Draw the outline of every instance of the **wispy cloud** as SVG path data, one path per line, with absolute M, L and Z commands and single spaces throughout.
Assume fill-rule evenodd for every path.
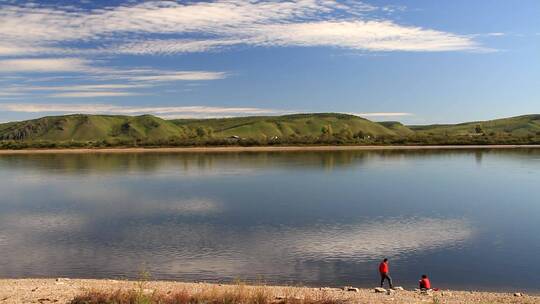
M 398 24 L 391 20 L 370 18 L 369 13 L 376 11 L 385 12 L 396 11 L 395 7 L 377 7 L 357 1 L 313 0 L 271 1 L 222 0 L 210 2 L 195 2 L 153 1 L 136 4 L 127 4 L 89 11 L 28 5 L 24 6 L 6 5 L 0 6 L 0 55 L 34 54 L 39 53 L 87 53 L 172 54 L 188 52 L 203 52 L 228 46 L 241 44 L 261 46 L 327 46 L 374 51 L 441 51 L 474 50 L 482 47 L 469 36 L 413 26 Z M 77 48 L 68 43 L 83 41 L 98 41 L 101 47 L 95 48 Z M 168 38 L 159 40 L 150 37 L 155 33 Z M 135 36 L 137 41 L 128 41 Z M 185 38 L 195 36 L 199 38 Z
M 24 72 L 22 73 L 37 72 L 79 72 L 84 71 L 90 68 L 88 60 L 77 58 L 30 58 L 26 59 L 10 59 L 0 60 L 0 72 L 6 73 L 7 72 Z
M 95 92 L 89 91 L 81 91 L 79 92 L 58 93 L 54 94 L 48 95 L 49 97 L 62 98 L 84 98 L 107 97 L 130 96 L 138 95 L 142 95 L 137 93 L 132 92 L 112 91 L 93 91 Z
M 369 113 L 352 113 L 350 114 L 362 117 L 392 117 L 411 116 L 415 114 L 404 112 L 371 112 Z
M 224 72 L 202 71 L 172 71 L 152 69 L 124 69 L 100 66 L 97 62 L 85 59 L 75 58 L 25 58 L 23 59 L 8 59 L 0 60 L 0 73 L 18 72 L 27 73 L 43 73 L 66 72 L 75 72 L 84 74 L 105 74 L 107 78 L 140 81 L 194 81 L 223 79 L 228 75 Z M 104 78 L 100 75 L 100 79 Z
M 259 115 L 282 114 L 287 111 L 249 107 L 222 107 L 200 106 L 181 106 L 177 107 L 171 106 L 156 107 L 132 106 L 124 106 L 108 104 L 95 104 L 91 103 L 87 104 L 47 104 L 25 103 L 0 103 L 0 110 L 4 111 L 24 113 L 65 113 L 112 114 L 138 115 L 145 114 L 151 114 L 166 118 L 209 117 L 221 117 L 247 115 Z
M 58 75 L 64 80 L 69 79 L 71 83 L 79 77 L 86 83 L 59 86 L 55 85 L 29 85 L 0 84 L 1 96 L 22 96 L 30 94 L 39 94 L 43 92 L 54 92 L 46 96 L 52 98 L 76 98 L 109 97 L 143 95 L 135 90 L 153 87 L 166 83 L 184 81 L 188 82 L 218 80 L 228 77 L 228 73 L 215 71 L 175 71 L 143 68 L 135 69 L 126 69 L 102 66 L 99 62 L 86 59 L 72 58 L 20 58 L 18 59 L 8 59 L 0 60 L 0 74 L 10 74 L 14 73 L 23 76 L 22 80 L 44 80 L 33 76 L 37 73 L 54 74 L 52 78 L 45 78 L 46 81 L 54 81 L 59 79 L 54 77 Z
M 89 85 L 82 85 L 60 86 L 13 86 L 6 89 L 8 91 L 24 92 L 33 91 L 94 91 L 103 90 L 120 89 L 143 88 L 149 86 L 146 84 L 93 84 Z

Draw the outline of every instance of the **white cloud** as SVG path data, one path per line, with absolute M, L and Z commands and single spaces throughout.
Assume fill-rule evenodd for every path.
M 0 60 L 0 72 L 66 72 L 79 72 L 84 71 L 89 68 L 89 64 L 88 60 L 76 58 L 30 58 L 28 59 L 12 59 Z
M 33 54 L 52 53 L 57 53 L 62 52 L 61 49 L 31 45 L 32 44 L 19 43 L 16 45 L 12 43 L 8 44 L 3 44 L 0 38 L 0 56 L 18 56 L 22 54 L 29 55 Z
M 49 95 L 49 97 L 62 98 L 84 98 L 105 97 L 109 97 L 128 96 L 141 95 L 136 93 L 131 92 L 113 91 L 101 91 L 93 92 L 81 91 L 79 92 L 58 93 Z
M 428 29 L 401 26 L 389 21 L 321 21 L 292 24 L 269 25 L 255 30 L 261 32 L 256 36 L 262 40 L 256 42 L 264 45 L 331 46 L 362 50 L 383 51 L 441 51 L 470 50 L 480 48 L 475 42 L 466 37 Z
M 366 15 L 373 11 L 388 12 L 388 7 L 379 8 L 356 1 L 315 0 L 265 1 L 221 0 L 222 1 L 180 3 L 172 1 L 153 1 L 85 11 L 37 6 L 21 6 L 5 5 L 0 7 L 0 55 L 34 54 L 39 53 L 75 53 L 92 54 L 96 53 L 169 54 L 189 52 L 203 52 L 237 44 L 276 46 L 327 46 L 374 51 L 441 51 L 474 50 L 481 48 L 471 37 L 421 27 L 400 25 L 390 20 L 374 19 Z M 67 48 L 61 45 L 82 40 L 98 42 L 101 46 L 95 49 Z M 148 38 L 153 34 L 166 35 L 167 39 Z M 130 41 L 134 36 L 136 41 Z
M 352 115 L 363 117 L 392 117 L 409 116 L 413 115 L 412 113 L 400 112 L 372 112 L 370 113 L 349 113 Z
M 136 115 L 147 114 L 151 114 L 166 118 L 181 117 L 217 117 L 247 115 L 257 115 L 282 114 L 285 112 L 280 110 L 248 107 L 221 107 L 199 106 L 185 106 L 175 107 L 171 106 L 157 107 L 131 106 L 123 106 L 107 104 L 55 104 L 9 103 L 0 104 L 0 110 L 4 111 L 26 113 L 62 113 L 115 114 Z
M 16 86 L 5 89 L 8 91 L 20 92 L 37 91 L 92 91 L 107 90 L 122 89 L 141 88 L 148 87 L 148 84 L 92 84 L 88 85 L 83 85 L 61 86 Z
M 182 53 L 204 52 L 208 51 L 217 50 L 227 46 L 230 46 L 244 43 L 244 40 L 240 39 L 234 39 L 226 40 L 222 39 L 206 40 L 169 39 L 171 40 L 145 40 L 122 44 L 115 47 L 109 48 L 107 52 L 121 54 L 131 54 L 142 55 L 153 54 L 168 55 Z
M 25 58 L 23 59 L 8 59 L 0 60 L 0 73 L 18 72 L 21 73 L 43 73 L 66 72 L 72 72 L 90 74 L 100 74 L 98 79 L 114 79 L 144 82 L 169 81 L 198 81 L 223 79 L 228 75 L 224 72 L 204 71 L 173 71 L 145 69 L 133 69 L 129 70 L 110 67 L 100 67 L 96 62 L 89 60 L 77 58 Z
M 179 72 L 162 72 L 161 74 L 149 75 L 137 76 L 133 76 L 129 77 L 130 80 L 137 81 L 159 82 L 166 81 L 194 81 L 211 80 L 215 80 L 222 79 L 226 77 L 226 73 L 222 72 L 198 71 L 181 71 Z

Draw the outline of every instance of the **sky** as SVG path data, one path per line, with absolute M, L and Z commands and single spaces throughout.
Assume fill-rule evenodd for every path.
M 506 117 L 540 112 L 540 0 L 454 0 L 450 1 L 414 0 L 405 1 L 393 0 L 290 0 L 286 1 L 240 0 L 203 1 L 0 1 L 0 122 L 74 113 L 139 115 L 151 114 L 166 118 L 195 118 L 261 115 L 278 115 L 303 112 L 335 112 L 355 114 L 375 121 L 396 120 L 411 124 L 450 123 Z

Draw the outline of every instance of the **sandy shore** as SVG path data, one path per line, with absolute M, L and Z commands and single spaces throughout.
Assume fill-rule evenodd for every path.
M 298 298 L 322 296 L 329 298 L 345 300 L 349 303 L 540 303 L 540 296 L 527 295 L 517 296 L 512 293 L 477 292 L 463 291 L 437 291 L 429 295 L 421 294 L 415 291 L 396 291 L 389 295 L 384 293 L 376 293 L 371 289 L 360 289 L 356 291 L 346 291 L 335 288 L 314 288 L 266 286 L 267 291 L 274 297 L 293 297 Z M 87 291 L 139 290 L 140 286 L 134 281 L 99 280 L 63 279 L 5 279 L 0 281 L 0 303 L 68 303 L 74 296 L 79 295 Z M 144 285 L 144 292 L 178 292 L 184 290 L 190 293 L 199 292 L 203 290 L 213 289 L 219 291 L 231 290 L 238 287 L 233 285 L 152 281 Z
M 467 149 L 509 149 L 532 148 L 540 148 L 540 145 L 447 145 L 445 146 L 268 146 L 246 147 L 231 146 L 225 147 L 183 147 L 161 148 L 105 148 L 83 149 L 35 149 L 13 150 L 0 150 L 0 154 L 46 154 L 69 153 L 79 154 L 82 153 L 215 153 L 238 152 L 289 152 L 312 151 L 334 151 L 391 150 L 444 150 Z

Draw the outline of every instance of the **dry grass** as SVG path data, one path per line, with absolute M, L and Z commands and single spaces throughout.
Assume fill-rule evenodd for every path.
M 118 290 L 113 292 L 99 291 L 90 291 L 75 297 L 69 304 L 345 304 L 344 300 L 336 299 L 332 298 L 323 292 L 318 294 L 309 296 L 296 294 L 292 291 L 282 296 L 275 297 L 266 286 L 249 287 L 242 284 L 237 284 L 231 288 L 224 290 L 215 286 L 206 288 L 195 292 L 188 292 L 186 289 L 167 293 L 160 293 L 145 289 L 142 284 L 137 290 Z

